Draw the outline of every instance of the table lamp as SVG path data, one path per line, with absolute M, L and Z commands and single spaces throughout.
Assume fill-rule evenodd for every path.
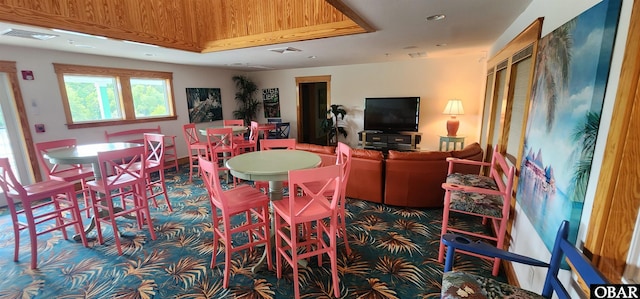
M 456 117 L 456 115 L 460 115 L 464 114 L 462 103 L 461 99 L 450 99 L 447 104 L 443 112 L 443 114 L 451 115 L 451 119 L 447 120 L 447 128 L 448 136 L 456 136 L 459 126 L 459 121 Z

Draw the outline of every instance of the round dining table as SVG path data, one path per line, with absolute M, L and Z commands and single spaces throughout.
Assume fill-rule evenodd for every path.
M 321 159 L 319 155 L 310 152 L 299 150 L 290 150 L 278 149 L 274 150 L 260 151 L 245 153 L 231 158 L 225 163 L 233 176 L 242 179 L 256 181 L 269 181 L 269 196 L 271 200 L 277 200 L 282 198 L 283 194 L 283 181 L 288 180 L 288 171 L 293 170 L 306 169 L 318 167 L 321 163 Z
M 74 147 L 50 150 L 43 156 L 46 158 L 53 164 L 92 164 L 94 175 L 98 180 L 100 177 L 100 167 L 98 161 L 98 152 L 105 152 L 122 149 L 143 146 L 143 144 L 126 142 L 109 142 L 107 143 L 99 143 L 78 145 Z
M 216 129 L 223 128 L 231 128 L 232 130 L 232 134 L 235 135 L 242 133 L 244 133 L 247 131 L 247 127 L 243 126 L 206 126 L 208 127 L 200 128 L 198 129 L 200 133 L 200 134 L 205 136 L 207 135 L 206 130 L 208 128 L 218 128 Z

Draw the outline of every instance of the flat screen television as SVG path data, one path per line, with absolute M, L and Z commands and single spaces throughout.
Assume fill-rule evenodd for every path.
M 420 104 L 420 97 L 387 97 L 383 98 L 365 98 L 364 123 L 364 130 L 371 131 L 396 132 L 404 131 L 417 132 L 418 128 Z

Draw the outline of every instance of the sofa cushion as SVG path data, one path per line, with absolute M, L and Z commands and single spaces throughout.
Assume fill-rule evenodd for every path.
M 330 155 L 335 154 L 335 147 L 331 146 L 327 146 L 312 144 L 303 143 L 300 143 L 296 144 L 296 149 L 301 150 L 317 153 L 325 154 L 329 154 Z
M 476 160 L 482 160 L 483 155 L 483 151 L 479 143 L 476 142 L 471 144 L 460 150 L 455 150 L 450 152 L 452 157 L 463 159 Z
M 373 150 L 362 149 L 352 148 L 352 158 L 358 158 L 372 160 L 381 161 L 384 159 L 384 155 L 381 151 Z
M 389 150 L 387 158 L 389 159 L 404 160 L 430 161 L 435 160 L 440 160 L 444 161 L 446 158 L 451 157 L 450 152 L 429 151 L 423 152 L 404 152 Z

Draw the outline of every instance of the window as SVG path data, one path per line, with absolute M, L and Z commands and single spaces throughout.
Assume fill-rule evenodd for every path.
M 172 73 L 86 66 L 53 64 L 58 77 L 68 128 L 76 128 L 102 126 L 117 124 L 176 119 L 175 112 L 175 104 L 172 93 Z

